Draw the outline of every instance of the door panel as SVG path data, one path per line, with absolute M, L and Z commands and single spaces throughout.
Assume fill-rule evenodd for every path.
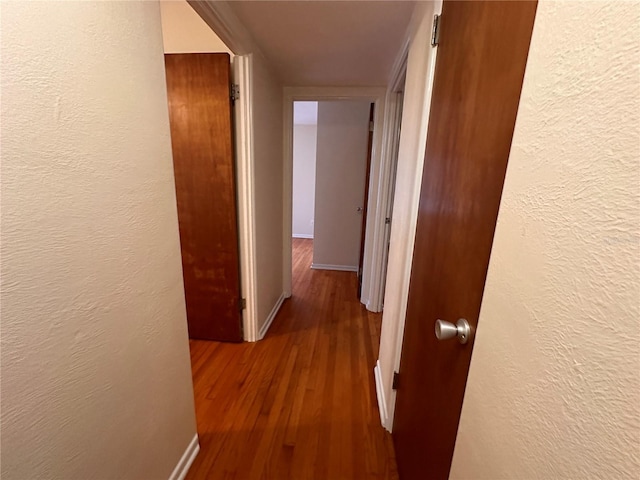
M 440 22 L 440 35 L 422 183 L 393 431 L 399 471 L 403 479 L 447 479 L 449 474 L 474 338 L 464 345 L 453 339 L 438 341 L 434 333 L 435 321 L 441 319 L 454 323 L 460 318 L 466 318 L 475 331 L 478 318 L 501 195 L 536 9 L 536 2 L 445 1 Z
M 165 61 L 174 168 L 188 324 L 190 338 L 238 342 L 242 341 L 240 305 L 239 255 L 237 225 L 235 170 L 233 151 L 230 88 L 230 57 L 225 54 L 166 54 Z
M 320 101 L 318 105 L 316 163 L 316 184 L 315 191 L 313 268 L 335 268 L 357 271 L 361 234 L 361 224 L 363 200 L 365 187 L 367 145 L 370 102 L 355 100 L 339 100 L 335 101 Z
M 366 166 L 364 193 L 361 224 L 360 244 L 360 248 L 358 270 L 358 281 L 357 298 L 360 299 L 362 290 L 364 255 L 365 248 L 366 232 L 368 208 L 369 190 L 371 163 L 373 140 L 373 128 L 375 104 L 371 102 L 369 114 L 369 129 Z

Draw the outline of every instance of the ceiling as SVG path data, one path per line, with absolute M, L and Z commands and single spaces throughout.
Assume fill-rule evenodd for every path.
M 387 84 L 391 68 L 404 40 L 415 2 L 397 0 L 393 1 L 229 1 L 228 5 L 246 28 L 287 86 L 383 86 Z

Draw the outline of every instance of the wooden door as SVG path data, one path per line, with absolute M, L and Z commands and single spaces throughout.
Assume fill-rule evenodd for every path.
M 368 206 L 369 188 L 372 153 L 373 137 L 374 114 L 375 104 L 371 102 L 370 106 L 369 119 L 369 127 L 368 144 L 366 168 L 365 179 L 365 186 L 363 204 L 362 210 L 361 229 L 360 250 L 358 270 L 358 285 L 357 298 L 361 299 L 363 269 L 367 219 Z
M 233 152 L 230 83 L 230 57 L 227 53 L 213 54 L 166 54 L 165 60 L 174 168 L 188 324 L 190 338 L 236 342 L 242 341 L 240 298 L 239 255 L 237 224 L 235 169 Z
M 536 9 L 536 2 L 444 1 L 440 23 L 439 44 L 428 133 L 402 354 L 399 375 L 393 435 L 400 475 L 405 479 L 448 479 L 467 377 L 503 184 L 508 159 Z M 438 318 L 454 323 L 460 318 L 466 318 L 473 328 L 469 343 L 461 344 L 456 338 L 438 341 L 433 332 Z

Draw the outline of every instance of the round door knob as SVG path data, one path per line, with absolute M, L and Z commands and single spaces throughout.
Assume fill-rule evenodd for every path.
M 465 344 L 469 339 L 471 331 L 470 325 L 466 319 L 459 319 L 455 325 L 453 323 L 438 319 L 435 324 L 435 334 L 438 340 L 445 340 L 453 338 L 457 336 L 460 343 Z

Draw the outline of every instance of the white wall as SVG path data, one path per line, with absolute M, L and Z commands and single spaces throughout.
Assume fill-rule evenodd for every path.
M 556 479 L 637 479 L 640 475 L 640 357 L 639 304 L 640 278 L 640 95 L 638 26 L 640 22 L 640 5 L 636 2 L 539 2 L 534 31 L 477 334 L 450 478 L 469 479 L 543 478 Z
M 281 82 L 273 73 L 260 55 L 252 55 L 254 77 L 252 89 L 253 107 L 253 122 L 254 164 L 255 234 L 256 244 L 257 312 L 259 329 L 263 329 L 273 317 L 272 313 L 283 297 L 284 288 L 283 283 L 283 192 L 283 90 Z
M 313 264 L 313 268 L 332 268 L 357 270 L 360 252 L 362 213 L 357 211 L 357 207 L 363 207 L 369 130 L 369 118 L 370 102 L 346 101 L 320 101 L 318 107 L 315 218 Z
M 1 473 L 3 479 L 168 478 L 196 432 L 168 118 L 159 7 L 154 2 L 3 2 L 1 25 L 2 65 L 2 266 L 2 362 Z
M 314 238 L 315 186 L 316 176 L 317 125 L 294 125 L 293 130 L 293 220 L 292 227 L 293 237 L 302 238 Z
M 441 11 L 441 1 L 418 3 L 412 18 L 404 97 L 392 225 L 391 233 L 378 365 L 376 369 L 377 390 L 383 424 L 388 429 L 392 429 L 395 393 L 391 388 L 394 369 L 398 369 L 405 319 L 421 182 L 423 166 L 434 69 L 437 50 L 430 46 L 430 40 L 433 15 Z
M 179 1 L 160 1 L 164 49 L 165 53 L 192 53 L 225 52 L 234 55 L 223 42 L 185 0 Z

